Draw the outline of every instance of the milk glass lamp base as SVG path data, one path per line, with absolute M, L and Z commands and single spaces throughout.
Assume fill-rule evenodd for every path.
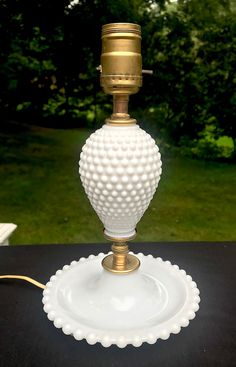
M 58 270 L 50 279 L 43 293 L 44 310 L 51 321 L 67 335 L 72 334 L 76 340 L 86 339 L 89 344 L 101 343 L 105 348 L 115 343 L 120 349 L 130 344 L 138 348 L 144 342 L 152 344 L 159 339 L 168 339 L 171 333 L 178 334 L 182 327 L 188 326 L 190 320 L 195 317 L 195 313 L 199 308 L 199 291 L 196 284 L 184 270 L 180 270 L 177 265 L 173 265 L 168 261 L 164 261 L 160 258 L 155 258 L 151 255 L 145 256 L 141 253 L 136 256 L 140 259 L 141 265 L 139 269 L 129 274 L 114 274 L 102 269 L 101 260 L 106 256 L 102 253 L 96 256 L 90 255 L 87 259 L 82 258 L 78 261 L 72 261 L 70 265 L 65 265 L 62 270 Z

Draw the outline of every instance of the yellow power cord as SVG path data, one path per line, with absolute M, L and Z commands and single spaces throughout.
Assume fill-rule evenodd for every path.
M 42 289 L 45 289 L 46 287 L 45 285 L 29 277 L 20 275 L 2 275 L 1 274 L 0 279 L 18 279 L 26 281 Z

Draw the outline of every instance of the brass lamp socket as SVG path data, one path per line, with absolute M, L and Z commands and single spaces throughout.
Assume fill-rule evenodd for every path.
M 101 66 L 101 72 L 100 81 L 105 93 L 115 95 L 123 94 L 126 95 L 137 93 L 142 84 L 142 68 L 141 45 L 141 28 L 139 25 L 130 23 L 110 23 L 112 24 L 107 24 L 102 27 L 102 43 Z

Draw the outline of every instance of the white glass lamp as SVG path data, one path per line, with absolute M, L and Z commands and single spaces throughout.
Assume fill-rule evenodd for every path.
M 129 344 L 139 348 L 144 342 L 154 344 L 159 338 L 167 339 L 171 333 L 178 334 L 182 326 L 186 327 L 199 308 L 199 291 L 193 279 L 177 266 L 151 255 L 145 256 L 141 253 L 135 255 L 129 251 L 127 242 L 135 237 L 137 224 L 146 210 L 157 188 L 161 173 L 161 159 L 158 147 L 150 135 L 140 128 L 128 113 L 128 103 L 129 95 L 136 93 L 142 84 L 141 31 L 139 25 L 127 23 L 115 23 L 104 25 L 102 31 L 101 84 L 106 93 L 113 95 L 113 114 L 106 121 L 105 125 L 90 136 L 83 147 L 79 163 L 82 183 L 92 206 L 103 223 L 105 237 L 113 242 L 111 253 L 95 255 L 72 262 L 56 272 L 47 283 L 43 299 L 44 309 L 51 321 L 67 335 L 72 334 L 76 340 L 86 339 L 89 344 L 101 343 L 105 348 L 115 343 L 120 349 Z

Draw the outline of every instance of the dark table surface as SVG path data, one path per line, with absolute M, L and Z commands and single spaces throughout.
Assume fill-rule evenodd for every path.
M 66 336 L 48 320 L 42 308 L 42 290 L 22 281 L 14 280 L 0 280 L 0 367 L 40 367 L 103 366 L 109 367 L 144 366 L 203 367 L 208 366 L 221 367 L 231 367 L 236 366 L 236 284 L 235 280 L 236 258 L 236 243 L 144 243 L 142 244 L 132 244 L 132 251 L 137 252 L 150 253 L 177 264 L 193 277 L 197 283 L 201 293 L 201 299 L 200 308 L 195 319 L 177 335 L 172 335 L 167 341 L 159 340 L 154 346 L 144 343 L 140 348 L 128 347 L 120 349 L 115 346 L 106 349 L 99 344 L 91 346 L 84 341 L 77 342 L 72 336 Z M 81 257 L 108 251 L 110 245 L 94 244 L 83 245 L 12 246 L 0 248 L 0 274 L 21 274 L 30 276 L 44 283 L 62 266 Z

